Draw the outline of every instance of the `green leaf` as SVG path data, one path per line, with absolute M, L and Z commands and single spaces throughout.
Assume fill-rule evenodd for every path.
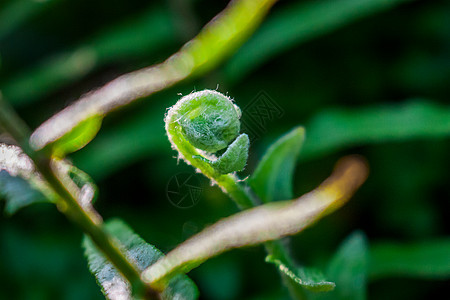
M 280 271 L 297 284 L 311 291 L 316 292 L 327 292 L 332 290 L 336 287 L 334 282 L 327 281 L 325 277 L 322 272 L 316 269 L 302 267 L 298 267 L 290 266 L 285 264 L 280 260 L 270 255 L 266 257 L 266 262 L 270 263 L 275 264 Z
M 53 153 L 56 157 L 63 157 L 70 153 L 74 152 L 80 149 L 90 142 L 96 135 L 100 129 L 103 117 L 101 116 L 93 116 L 83 121 L 76 126 L 69 132 L 55 141 L 52 145 Z
M 18 146 L 0 144 L 0 198 L 4 198 L 6 202 L 5 210 L 7 214 L 12 215 L 18 210 L 33 203 L 46 202 L 51 202 L 56 203 L 58 197 L 43 179 L 35 169 L 34 165 L 30 158 L 22 152 Z M 68 180 L 72 181 L 79 190 L 78 200 L 83 207 L 88 207 L 92 204 L 96 197 L 98 192 L 96 185 L 88 175 L 65 160 L 59 160 L 57 166 L 66 175 Z
M 249 139 L 246 133 L 239 135 L 241 111 L 237 105 L 228 97 L 215 90 L 206 90 L 191 93 L 183 97 L 173 106 L 168 111 L 165 118 L 165 123 L 166 131 L 173 148 L 177 150 L 186 163 L 191 164 L 206 174 L 211 173 L 211 167 L 217 172 L 221 174 L 226 174 L 237 171 L 243 170 L 247 162 L 249 145 Z M 226 149 L 224 153 L 220 155 L 218 151 Z M 207 152 L 200 154 L 199 150 Z M 213 154 L 212 158 L 208 153 Z
M 366 236 L 361 232 L 356 232 L 347 237 L 346 239 L 341 245 L 330 263 L 327 272 L 327 276 L 336 283 L 336 287 L 334 291 L 317 299 L 324 299 L 361 300 L 366 299 L 367 274 L 369 265 L 369 251 Z
M 277 240 L 286 236 L 296 234 L 342 206 L 348 200 L 367 178 L 368 170 L 365 161 L 357 157 L 347 157 L 338 162 L 332 174 L 324 183 L 314 190 L 297 199 L 290 201 L 282 201 L 272 202 L 248 209 L 219 221 L 195 235 L 178 246 L 161 259 L 144 271 L 141 276 L 143 280 L 154 285 L 163 284 L 175 274 L 188 272 L 210 258 L 232 249 Z M 283 253 L 276 248 L 273 252 Z
M 38 174 L 35 170 L 34 165 L 30 158 L 22 152 L 19 146 L 0 144 L 0 198 L 6 199 L 6 205 L 5 210 L 7 214 L 11 215 L 20 209 L 31 204 L 41 202 L 55 202 L 56 197 L 46 183 Z
M 124 299 L 133 299 L 131 293 L 129 284 L 110 262 L 102 255 L 87 236 L 84 237 L 83 245 L 88 261 L 90 270 L 94 275 L 106 298 L 113 300 Z M 163 256 L 162 252 L 153 246 L 147 243 L 130 229 L 122 220 L 111 220 L 105 225 L 105 229 L 116 238 L 119 243 L 126 251 L 128 257 L 135 263 L 138 268 L 142 270 L 154 263 Z M 161 293 L 162 299 L 198 299 L 198 291 L 195 285 L 185 274 L 177 275 L 170 279 L 169 283 L 165 290 Z
M 237 137 L 235 141 L 233 141 L 222 155 L 215 160 L 211 161 L 201 156 L 194 156 L 194 158 L 198 158 L 206 162 L 212 166 L 216 171 L 222 174 L 225 174 L 237 171 L 240 171 L 244 169 L 246 165 L 248 157 L 249 142 L 250 142 L 247 134 L 242 134 Z
M 326 280 L 324 275 L 319 270 L 310 268 L 303 267 L 296 265 L 285 245 L 280 241 L 272 241 L 265 244 L 266 249 L 269 254 L 266 258 L 266 262 L 275 264 L 281 274 L 284 284 L 288 289 L 292 299 L 305 299 L 306 295 L 306 290 L 312 292 L 327 292 L 333 290 L 336 283 Z
M 404 277 L 430 279 L 450 279 L 450 238 L 445 238 L 419 242 L 409 244 L 389 243 L 380 243 L 376 244 L 371 247 L 371 260 L 369 272 L 370 279 L 375 279 L 389 277 Z
M 66 160 L 61 160 L 61 166 L 65 169 L 64 171 L 68 176 L 72 182 L 76 185 L 80 192 L 79 199 L 82 203 L 87 201 L 91 204 L 95 203 L 96 198 L 98 195 L 98 188 L 92 178 L 86 173 L 76 167 Z
M 230 3 L 224 13 L 219 14 L 217 18 L 204 27 L 199 34 L 182 48 L 181 52 L 189 55 L 193 61 L 195 74 L 200 74 L 209 70 L 220 62 L 224 58 L 228 56 L 246 40 L 259 24 L 267 13 L 276 0 L 243 0 Z
M 14 177 L 10 175 L 5 171 L 0 171 L 0 198 L 5 199 L 6 203 L 5 207 L 5 211 L 8 215 L 12 215 L 20 209 L 34 203 L 50 202 L 41 192 L 34 188 L 24 179 L 20 177 Z
M 111 129 L 102 130 L 99 134 L 83 151 L 79 151 L 71 155 L 76 165 L 98 180 L 107 176 L 134 162 L 146 157 L 163 152 L 169 148 L 167 139 L 165 136 L 164 124 L 160 117 L 166 110 L 166 104 L 157 102 L 148 108 L 137 113 L 130 119 Z M 102 156 L 97 154 L 102 152 Z M 135 145 L 130 148 L 129 145 Z
M 399 105 L 390 105 L 376 106 L 353 109 L 331 109 L 323 111 L 313 118 L 311 122 L 306 126 L 308 133 L 308 139 L 305 143 L 301 159 L 308 159 L 325 155 L 348 147 L 368 144 L 388 142 L 398 142 L 412 140 L 446 137 L 450 136 L 450 106 L 436 104 L 429 101 L 419 99 L 410 101 Z
M 263 157 L 257 168 L 249 180 L 250 185 L 263 202 L 269 202 L 279 200 L 293 199 L 293 175 L 298 156 L 302 147 L 304 140 L 305 131 L 303 127 L 297 127 L 292 130 L 280 138 L 273 144 L 269 148 Z
M 240 1 L 232 1 L 225 10 L 205 26 L 196 37 L 187 43 L 176 53 L 160 64 L 120 76 L 111 83 L 80 99 L 42 124 L 32 135 L 30 140 L 36 149 L 40 149 L 60 138 L 75 128 L 81 122 L 94 116 L 105 115 L 113 110 L 166 88 L 190 76 L 197 76 L 212 69 L 225 57 L 242 44 L 260 23 L 276 0 L 244 0 Z
M 304 161 L 324 156 L 324 155 L 354 146 L 391 142 L 400 142 L 441 138 L 450 136 L 450 107 L 438 104 L 426 99 L 406 101 L 402 104 L 390 105 L 377 105 L 354 108 L 345 108 L 325 109 L 313 117 L 306 127 L 308 137 L 301 149 L 300 161 Z M 74 159 L 80 167 L 96 178 L 105 177 L 138 160 L 155 154 L 167 148 L 163 131 L 159 133 L 156 127 L 162 124 L 157 117 L 165 112 L 165 107 L 151 107 L 147 112 L 143 112 L 127 123 L 105 132 L 97 138 L 83 151 L 75 153 Z M 126 147 L 130 144 L 136 145 L 136 147 Z M 104 154 L 99 157 L 99 152 Z
M 320 1 L 308 1 L 310 2 L 299 1 L 284 8 L 275 13 L 267 19 L 258 31 L 254 35 L 230 60 L 225 67 L 225 74 L 229 80 L 238 81 L 262 64 L 277 55 L 306 41 L 342 27 L 349 23 L 380 11 L 386 10 L 400 3 L 409 0 L 322 0 Z

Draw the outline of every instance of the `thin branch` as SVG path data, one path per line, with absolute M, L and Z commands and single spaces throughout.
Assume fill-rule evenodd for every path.
M 71 131 L 76 125 L 92 117 L 105 115 L 140 98 L 145 97 L 170 86 L 192 75 L 198 75 L 212 69 L 226 56 L 234 51 L 258 25 L 276 0 L 242 0 L 240 1 L 232 1 L 226 9 L 204 27 L 200 33 L 192 40 L 187 43 L 176 53 L 160 64 L 139 70 L 119 77 L 103 87 L 84 96 L 76 102 L 42 124 L 31 136 L 30 143 L 34 149 L 39 150 Z
M 317 188 L 309 193 L 293 201 L 274 202 L 247 210 L 222 220 L 189 239 L 142 272 L 143 280 L 155 287 L 164 286 L 166 282 L 172 275 L 189 271 L 208 259 L 231 249 L 276 240 L 285 236 L 296 234 L 317 221 L 324 216 L 329 214 L 343 205 L 355 192 L 367 178 L 368 170 L 366 163 L 360 157 L 347 157 L 338 162 L 332 175 Z
M 142 293 L 146 291 L 150 298 L 148 299 L 158 299 L 158 294 L 144 283 L 140 280 L 140 271 L 126 256 L 116 244 L 111 236 L 103 230 L 101 220 L 95 210 L 89 211 L 85 211 L 77 200 L 73 188 L 67 187 L 60 175 L 61 169 L 58 165 L 49 155 L 46 151 L 37 152 L 32 150 L 28 143 L 28 128 L 15 112 L 2 98 L 0 93 L 0 126 L 14 138 L 19 144 L 25 153 L 31 158 L 35 165 L 37 170 L 47 182 L 56 195 L 58 196 L 57 205 L 60 211 L 83 230 L 93 241 L 96 245 L 105 255 L 130 282 L 135 292 Z

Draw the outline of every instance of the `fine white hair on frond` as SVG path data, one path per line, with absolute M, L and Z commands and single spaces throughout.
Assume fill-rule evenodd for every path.
M 19 176 L 25 178 L 31 177 L 34 172 L 34 165 L 31 159 L 24 153 L 20 147 L 13 145 L 0 144 L 0 171 L 4 170 L 12 176 Z

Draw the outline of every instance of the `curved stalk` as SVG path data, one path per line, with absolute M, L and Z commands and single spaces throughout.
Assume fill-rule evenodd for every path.
M 85 211 L 80 204 L 71 188 L 67 186 L 60 176 L 58 166 L 52 159 L 50 154 L 46 151 L 33 151 L 28 143 L 29 131 L 24 122 L 19 118 L 15 112 L 2 98 L 0 93 L 0 126 L 7 132 L 18 142 L 24 152 L 31 158 L 35 165 L 37 170 L 43 177 L 58 197 L 57 205 L 59 210 L 63 213 L 85 233 L 91 238 L 96 245 L 123 275 L 131 284 L 134 292 L 139 295 L 146 295 L 146 299 L 159 299 L 158 293 L 145 284 L 140 278 L 140 271 L 126 256 L 121 250 L 110 235 L 102 229 L 102 222 L 95 211 Z
M 185 130 L 179 116 L 186 116 L 186 114 L 199 108 L 206 109 L 202 107 L 202 103 L 185 103 L 203 96 L 204 98 L 205 94 L 227 98 L 219 100 L 232 102 L 231 100 L 215 91 L 204 90 L 205 91 L 192 94 L 187 96 L 170 109 L 166 116 L 165 121 L 166 131 L 173 148 L 186 163 L 194 167 L 216 184 L 226 193 L 230 196 L 241 209 L 247 209 L 253 207 L 256 201 L 251 195 L 249 188 L 240 183 L 238 177 L 233 173 L 224 174 L 214 167 L 213 163 L 204 157 L 205 153 L 191 144 L 192 143 L 186 139 Z M 248 150 L 248 146 L 243 145 L 243 151 Z M 213 131 L 215 129 L 211 128 L 207 130 Z M 232 120 L 239 122 L 238 114 L 237 120 Z M 224 129 L 220 128 L 221 133 Z M 225 118 L 227 116 L 221 115 Z

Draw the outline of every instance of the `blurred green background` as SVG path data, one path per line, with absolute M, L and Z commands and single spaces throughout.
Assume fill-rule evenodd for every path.
M 296 196 L 309 191 L 327 177 L 337 159 L 346 154 L 359 153 L 368 159 L 371 171 L 368 181 L 345 207 L 289 241 L 294 256 L 302 264 L 323 268 L 344 239 L 357 228 L 366 234 L 371 248 L 386 242 L 410 244 L 432 242 L 449 248 L 450 210 L 449 174 L 450 164 L 450 17 L 450 2 L 442 0 L 392 1 L 379 0 L 291 1 L 284 0 L 275 5 L 261 26 L 243 47 L 215 70 L 198 79 L 186 81 L 108 116 L 98 136 L 87 146 L 70 157 L 76 165 L 94 178 L 101 192 L 95 206 L 104 218 L 121 217 L 143 238 L 165 252 L 218 219 L 237 212 L 236 206 L 201 175 L 196 175 L 203 188 L 198 205 L 182 210 L 171 204 L 166 195 L 166 187 L 171 178 L 181 172 L 194 173 L 191 167 L 177 161 L 164 132 L 163 119 L 167 107 L 175 104 L 179 97 L 194 90 L 217 89 L 234 98 L 243 109 L 262 91 L 285 112 L 269 120 L 252 143 L 249 164 L 242 177 L 251 173 L 264 151 L 278 136 L 299 124 L 306 125 L 307 141 L 297 169 L 294 183 Z M 64 1 L 3 0 L 0 4 L 0 89 L 32 129 L 85 93 L 125 73 L 160 62 L 176 51 L 227 5 L 227 1 L 185 0 L 152 1 L 124 0 Z M 88 268 L 80 245 L 82 233 L 50 204 L 37 204 L 25 208 L 11 217 L 0 215 L 0 299 L 103 299 Z M 264 262 L 265 253 L 262 247 L 252 247 L 230 252 L 213 259 L 191 272 L 190 276 L 198 285 L 202 299 L 283 299 L 286 295 L 276 269 Z M 368 299 L 430 299 L 448 291 L 449 270 L 441 274 L 403 271 L 401 263 L 382 276 L 369 275 Z M 435 256 L 427 254 L 431 265 Z M 390 126 L 398 126 L 398 130 L 389 131 Z

